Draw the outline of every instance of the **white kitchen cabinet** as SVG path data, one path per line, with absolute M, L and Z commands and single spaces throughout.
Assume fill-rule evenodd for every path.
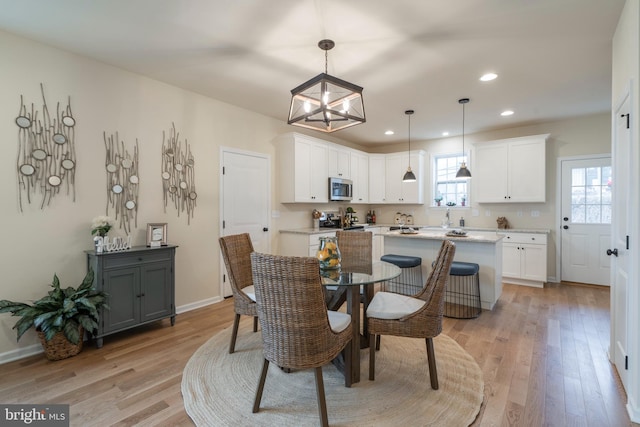
M 384 233 L 389 232 L 389 227 L 375 226 L 373 227 L 367 227 L 366 231 L 372 231 L 372 261 L 379 261 L 384 254 Z
M 280 236 L 280 247 L 279 254 L 286 256 L 310 256 L 315 257 L 320 243 L 320 237 L 335 237 L 336 232 L 335 231 L 321 231 L 317 233 L 307 234 L 309 233 L 300 233 L 281 231 Z
M 369 156 L 363 152 L 353 151 L 350 156 L 351 168 L 351 179 L 353 182 L 353 203 L 369 203 Z
M 386 203 L 390 203 L 397 204 L 401 203 L 410 204 L 424 204 L 424 151 L 411 153 L 410 163 L 412 170 L 418 179 L 414 182 L 403 182 L 402 179 L 409 165 L 409 153 L 395 153 L 386 155 L 385 170 L 385 197 Z
M 385 203 L 386 201 L 385 191 L 386 173 L 386 156 L 383 154 L 369 154 L 369 161 L 368 173 L 369 179 L 369 203 Z
M 546 202 L 546 141 L 548 134 L 530 136 L 489 142 L 476 145 L 472 170 L 475 193 L 475 201 L 481 203 Z
M 503 282 L 536 287 L 543 287 L 547 279 L 547 235 L 539 233 L 498 232 L 504 236 L 503 243 L 503 269 L 502 274 Z
M 326 143 L 311 137 L 295 133 L 289 133 L 279 136 L 275 142 L 277 150 L 279 185 L 282 203 L 328 203 L 328 149 Z
M 328 177 L 335 177 L 347 179 L 352 179 L 351 166 L 351 150 L 337 146 L 329 144 L 327 153 L 328 159 Z

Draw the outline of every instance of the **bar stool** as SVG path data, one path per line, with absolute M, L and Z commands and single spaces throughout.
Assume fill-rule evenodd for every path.
M 396 278 L 383 283 L 381 289 L 383 291 L 407 295 L 413 295 L 419 292 L 423 287 L 421 265 L 423 260 L 419 257 L 391 254 L 387 254 L 379 258 L 383 261 L 391 263 L 401 268 L 401 274 Z
M 479 265 L 474 263 L 462 262 L 458 262 L 454 261 L 451 266 L 448 282 L 445 291 L 445 299 L 444 316 L 452 318 L 467 319 L 478 317 L 482 311 L 480 295 L 479 280 Z

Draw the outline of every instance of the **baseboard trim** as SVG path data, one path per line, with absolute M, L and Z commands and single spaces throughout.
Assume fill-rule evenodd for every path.
M 18 360 L 44 352 L 41 344 L 34 344 L 29 346 L 16 349 L 1 353 L 0 354 L 0 365 Z M 222 301 L 223 297 L 215 297 L 176 307 L 176 314 L 184 313 L 193 310 L 205 307 Z
M 176 314 L 178 314 L 190 311 L 208 306 L 222 301 L 224 299 L 218 296 L 218 297 L 209 298 L 207 299 L 198 301 L 184 305 L 176 307 Z
M 2 353 L 0 353 L 0 365 L 35 355 L 44 352 L 41 344 L 34 344 L 29 346 L 20 348 Z

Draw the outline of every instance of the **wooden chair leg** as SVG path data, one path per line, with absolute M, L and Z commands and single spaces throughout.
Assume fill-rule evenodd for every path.
M 379 335 L 377 335 L 375 345 L 375 350 L 378 351 L 380 350 L 380 346 L 381 336 Z
M 379 339 L 379 335 L 370 334 L 369 343 L 369 380 L 373 381 L 375 378 L 375 351 L 376 353 L 375 347 L 376 339 Z
M 254 333 L 257 332 L 258 328 L 258 317 L 256 316 L 254 316 L 253 321 L 253 331 Z
M 314 369 L 315 375 L 317 396 L 318 402 L 318 406 L 321 424 L 324 427 L 328 427 L 328 418 L 326 404 L 324 386 L 323 380 L 322 367 L 317 367 Z
M 258 386 L 256 393 L 253 409 L 253 413 L 258 413 L 264 386 L 266 379 L 267 374 L 269 365 L 269 361 L 266 359 L 264 359 L 263 367 L 262 370 Z
M 236 313 L 235 316 L 234 320 L 232 333 L 229 351 L 230 354 L 234 353 L 235 349 L 235 346 L 238 330 L 240 318 L 240 314 Z
M 429 368 L 429 372 L 431 383 L 431 388 L 437 391 L 439 387 L 438 382 L 436 362 L 433 343 L 433 338 L 425 338 L 426 344 L 428 360 Z

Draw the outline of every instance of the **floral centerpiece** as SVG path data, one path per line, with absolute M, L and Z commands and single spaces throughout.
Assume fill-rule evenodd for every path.
M 108 231 L 112 228 L 115 222 L 111 217 L 105 216 L 98 216 L 93 218 L 91 228 L 91 235 L 95 235 L 99 236 L 104 237 Z

